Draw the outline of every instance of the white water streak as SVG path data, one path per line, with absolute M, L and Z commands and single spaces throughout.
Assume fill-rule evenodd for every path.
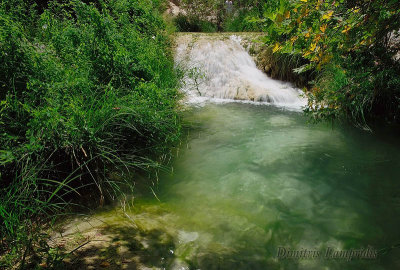
M 239 37 L 232 35 L 229 39 L 201 38 L 194 42 L 190 42 L 192 39 L 181 40 L 176 53 L 176 60 L 177 64 L 181 65 L 188 71 L 184 79 L 185 84 L 182 90 L 186 92 L 189 103 L 201 103 L 205 101 L 222 102 L 251 102 L 257 104 L 271 104 L 293 109 L 301 109 L 307 102 L 305 98 L 301 97 L 301 90 L 294 88 L 291 84 L 270 78 L 256 67 L 256 65 L 252 58 L 245 49 L 241 46 Z

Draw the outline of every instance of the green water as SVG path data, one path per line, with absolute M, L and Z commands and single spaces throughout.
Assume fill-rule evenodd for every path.
M 171 247 L 167 250 L 182 263 L 177 266 L 167 265 L 167 269 L 393 269 L 400 269 L 400 248 L 389 248 L 400 243 L 400 146 L 389 132 L 373 134 L 347 127 L 334 127 L 325 124 L 310 125 L 301 113 L 287 111 L 271 106 L 257 106 L 246 104 L 210 104 L 187 113 L 186 119 L 192 126 L 173 163 L 173 174 L 160 175 L 158 185 L 153 188 L 160 202 L 151 195 L 137 198 L 132 216 L 144 227 L 164 231 L 171 237 Z M 338 250 L 369 248 L 379 250 L 378 259 L 327 259 L 323 257 L 295 259 L 276 258 L 278 246 L 293 250 L 320 250 L 324 255 L 327 248 Z

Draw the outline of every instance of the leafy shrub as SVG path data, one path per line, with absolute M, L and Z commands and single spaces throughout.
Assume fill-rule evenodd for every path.
M 292 1 L 281 0 L 265 7 L 265 17 L 259 19 L 268 33 L 266 40 L 267 44 L 273 44 L 273 53 L 299 54 L 309 62 L 297 69 L 299 73 L 314 69 L 321 73 L 309 94 L 310 102 L 307 111 L 315 119 L 346 119 L 367 128 L 367 123 L 375 118 L 385 118 L 390 121 L 398 121 L 400 112 L 399 79 L 400 62 L 394 58 L 399 49 L 400 5 L 398 1 L 384 0 L 370 2 L 341 0 L 337 1 L 300 0 Z
M 204 20 L 202 20 L 196 17 L 190 17 L 180 14 L 175 18 L 174 19 L 174 24 L 176 25 L 177 31 L 182 32 L 215 32 L 217 31 L 217 27 L 214 23 Z
M 254 20 L 254 17 L 259 17 L 259 10 L 255 8 L 252 9 L 243 9 L 232 15 L 225 18 L 223 27 L 224 31 L 231 32 L 261 32 L 263 29 L 263 24 L 256 20 Z
M 400 70 L 399 66 L 386 67 L 375 64 L 370 56 L 363 57 L 359 55 L 343 60 L 342 58 L 338 65 L 334 62 L 324 67 L 314 84 L 312 90 L 309 94 L 310 102 L 309 107 L 306 111 L 314 120 L 327 119 L 349 119 L 356 125 L 368 130 L 370 129 L 368 123 L 374 123 L 374 118 L 379 117 L 389 122 L 391 122 L 399 117 L 400 109 L 399 105 L 400 99 L 400 80 L 398 74 L 400 74 Z
M 73 194 L 95 193 L 99 203 L 114 196 L 119 187 L 118 181 L 110 178 L 110 169 L 136 170 L 159 165 L 149 159 L 167 151 L 168 146 L 178 139 L 180 131 L 178 108 L 178 78 L 174 68 L 169 38 L 166 34 L 166 27 L 158 11 L 162 1 L 136 0 L 95 1 L 88 3 L 77 1 L 50 1 L 45 9 L 21 0 L 0 3 L 0 88 L 0 168 L 0 232 L 4 237 L 0 253 L 10 251 L 10 243 L 14 243 L 15 253 L 22 254 L 20 249 L 28 243 L 18 242 L 21 232 L 33 231 L 36 221 L 60 210 L 69 201 L 74 199 Z

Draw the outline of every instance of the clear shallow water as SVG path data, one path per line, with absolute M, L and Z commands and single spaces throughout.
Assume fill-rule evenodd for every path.
M 141 228 L 164 231 L 172 239 L 169 251 L 180 262 L 166 265 L 169 269 L 400 269 L 400 253 L 398 248 L 383 253 L 383 249 L 400 243 L 400 146 L 387 134 L 370 134 L 358 130 L 320 125 L 307 125 L 305 117 L 300 113 L 287 111 L 271 106 L 254 106 L 246 104 L 211 104 L 191 110 L 185 118 L 192 124 L 187 139 L 181 146 L 173 163 L 174 173 L 162 175 L 154 189 L 160 202 L 150 192 L 136 199 L 134 208 L 130 215 Z M 343 259 L 276 259 L 277 249 L 283 247 L 294 250 L 319 250 L 324 253 L 328 247 L 338 250 L 360 249 L 369 247 L 380 251 L 377 260 L 366 260 L 354 259 L 349 262 Z

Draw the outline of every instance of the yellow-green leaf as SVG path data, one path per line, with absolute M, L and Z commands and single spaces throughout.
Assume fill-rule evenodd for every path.
M 312 43 L 309 49 L 310 51 L 314 51 L 316 47 L 317 43 Z
M 329 11 L 329 12 L 323 15 L 322 19 L 324 20 L 328 20 L 332 17 L 333 13 L 333 11 Z
M 280 50 L 281 49 L 281 45 L 278 43 L 276 43 L 273 49 L 273 53 L 274 53 Z

